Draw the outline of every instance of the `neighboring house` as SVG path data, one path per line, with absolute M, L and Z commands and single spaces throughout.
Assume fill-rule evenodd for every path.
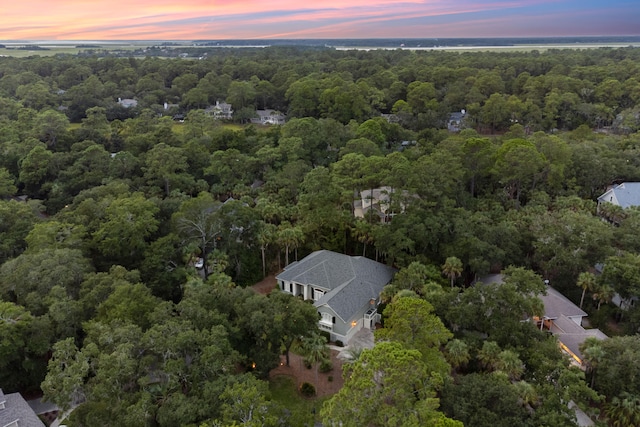
M 619 308 L 626 311 L 633 307 L 634 307 L 638 300 L 638 298 L 634 296 L 633 296 L 629 298 L 624 298 L 617 293 L 615 293 L 611 300 L 611 303 L 615 305 Z
M 609 338 L 598 329 L 585 329 L 582 325 L 583 318 L 587 316 L 585 312 L 559 292 L 551 287 L 547 286 L 546 295 L 541 295 L 540 298 L 543 302 L 544 306 L 544 314 L 542 319 L 535 319 L 540 322 L 541 329 L 544 328 L 550 331 L 558 339 L 561 349 L 572 358 L 572 362 L 584 369 L 582 354 L 579 349 L 582 344 L 587 338 L 592 337 L 602 340 Z
M 417 143 L 417 141 L 415 140 L 404 140 L 401 142 L 401 146 L 403 149 L 411 146 L 415 146 Z
M 319 314 L 319 329 L 329 332 L 331 341 L 341 340 L 345 345 L 362 327 L 372 329 L 381 317 L 377 310 L 382 289 L 391 281 L 396 270 L 378 262 L 359 256 L 353 257 L 326 250 L 320 250 L 313 253 L 303 259 L 288 266 L 276 277 L 280 290 L 299 296 L 306 300 L 313 300 Z
M 392 187 L 387 186 L 361 191 L 358 199 L 354 201 L 354 216 L 360 218 L 367 218 L 371 215 L 378 217 L 380 222 L 385 223 L 390 221 L 397 213 L 402 213 L 405 209 L 405 205 L 401 203 L 399 206 L 400 212 L 397 212 L 391 209 L 391 200 L 395 191 Z
M 543 301 L 545 311 L 543 316 L 542 321 L 545 322 L 544 326 L 550 329 L 551 324 L 562 316 L 567 318 L 574 322 L 578 326 L 582 326 L 582 319 L 587 316 L 587 313 L 581 309 L 558 291 L 547 285 L 546 295 L 540 295 L 539 298 Z
M 175 109 L 179 109 L 180 107 L 180 105 L 178 104 L 176 104 L 164 102 L 163 106 L 164 110 Z
M 386 114 L 382 113 L 381 116 L 383 118 L 389 123 L 399 123 L 400 121 L 399 117 L 395 114 Z
M 463 127 L 463 121 L 466 116 L 466 112 L 464 109 L 459 112 L 450 113 L 449 118 L 447 123 L 447 127 L 450 132 L 459 132 Z
M 598 197 L 598 210 L 603 203 L 610 203 L 623 208 L 624 209 L 635 206 L 640 206 L 640 182 L 625 182 L 618 185 L 611 186 L 605 193 Z
M 558 291 L 548 285 L 546 288 L 546 294 L 539 296 L 544 306 L 544 313 L 541 318 L 535 317 L 532 320 L 538 324 L 541 330 L 545 329 L 551 332 L 558 339 L 560 347 L 565 353 L 571 357 L 573 363 L 582 368 L 584 368 L 580 346 L 587 338 L 592 337 L 602 340 L 609 338 L 598 329 L 583 329 L 582 324 L 583 318 L 587 316 L 587 313 L 581 309 Z M 501 284 L 503 281 L 501 274 L 493 274 L 481 278 L 478 282 L 485 284 Z
M 204 111 L 206 115 L 213 118 L 217 120 L 231 120 L 233 117 L 233 110 L 231 105 L 225 102 L 216 101 L 216 104 L 211 106 L 207 107 Z
M 29 405 L 19 393 L 4 394 L 1 388 L 0 391 L 0 427 L 45 427 L 45 425 L 34 412 Z
M 584 343 L 587 338 L 594 337 L 600 340 L 604 340 L 609 337 L 598 329 L 585 329 L 580 325 L 576 324 L 574 319 L 571 319 L 561 314 L 560 317 L 554 320 L 551 324 L 549 331 L 558 338 L 562 350 L 570 356 L 578 367 L 583 367 L 583 356 L 580 350 L 580 346 Z
M 125 108 L 130 108 L 137 107 L 138 103 L 138 101 L 134 99 L 126 99 L 118 98 L 118 104 Z
M 266 109 L 264 110 L 256 110 L 257 118 L 251 119 L 251 123 L 267 125 L 265 124 L 278 125 L 283 125 L 286 119 L 284 114 L 278 111 L 270 109 Z
M 630 298 L 624 298 L 616 292 L 611 299 L 611 303 L 621 309 L 626 311 L 635 306 L 639 299 L 635 296 L 631 296 Z M 603 273 L 605 266 L 606 265 L 602 263 L 597 263 L 594 267 L 597 276 Z

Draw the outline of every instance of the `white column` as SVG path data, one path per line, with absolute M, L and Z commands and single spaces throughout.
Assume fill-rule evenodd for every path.
M 308 294 L 309 289 L 309 285 L 303 285 L 304 293 L 304 300 L 310 299 L 309 298 Z

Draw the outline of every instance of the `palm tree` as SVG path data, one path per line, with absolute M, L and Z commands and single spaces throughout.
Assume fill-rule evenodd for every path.
M 302 339 L 302 351 L 305 359 L 315 366 L 315 385 L 318 386 L 318 365 L 323 361 L 329 358 L 329 352 L 326 343 L 327 341 L 325 337 L 319 334 L 315 333 L 310 336 Z
M 625 219 L 626 215 L 625 209 L 618 205 L 612 204 L 614 203 L 605 202 L 598 207 L 598 211 L 600 215 L 610 222 L 614 224 L 620 224 L 621 221 Z
M 594 300 L 597 300 L 598 302 L 597 310 L 599 311 L 602 303 L 607 303 L 611 301 L 615 294 L 615 290 L 611 286 L 607 284 L 600 284 L 594 291 L 592 296 Z
M 582 289 L 582 293 L 579 307 L 582 309 L 584 300 L 585 294 L 587 290 L 593 292 L 596 287 L 596 278 L 594 274 L 589 272 L 582 272 L 578 277 L 576 285 Z
M 496 368 L 497 364 L 498 357 L 501 351 L 500 347 L 496 342 L 492 341 L 484 341 L 482 348 L 478 353 L 477 357 L 483 367 L 489 371 L 492 371 Z
M 588 337 L 580 347 L 587 370 L 591 375 L 590 387 L 593 389 L 595 382 L 595 376 L 596 370 L 600 362 L 604 359 L 606 355 L 600 341 L 594 337 Z
M 265 222 L 276 225 L 279 224 L 282 219 L 286 217 L 286 208 L 271 200 L 264 198 L 260 198 L 256 203 L 256 207 Z
M 284 221 L 278 228 L 277 237 L 278 242 L 285 247 L 285 266 L 289 265 L 289 253 L 291 248 L 297 248 L 304 240 L 304 234 L 302 230 L 299 226 L 295 226 L 291 225 L 288 221 Z
M 265 223 L 260 229 L 257 234 L 257 239 L 260 246 L 262 260 L 263 278 L 266 277 L 266 249 L 269 244 L 273 243 L 274 239 L 276 236 L 276 228 L 273 224 Z
M 627 214 L 625 210 L 625 209 L 618 205 L 615 205 L 611 208 L 610 213 L 610 220 L 615 224 L 619 224 L 626 218 Z
M 463 265 L 460 259 L 456 257 L 448 257 L 445 262 L 442 266 L 442 270 L 443 274 L 450 278 L 452 288 L 454 287 L 454 283 L 456 278 L 460 277 L 463 270 Z
M 365 221 L 358 218 L 352 228 L 353 235 L 359 242 L 363 244 L 363 251 L 362 256 L 366 256 L 366 250 L 367 244 L 373 243 L 372 225 Z
M 497 370 L 506 374 L 512 381 L 517 379 L 521 376 L 524 371 L 524 366 L 518 355 L 515 351 L 509 350 L 503 350 L 498 356 L 497 360 L 496 365 Z
M 627 392 L 622 392 L 619 396 L 613 397 L 611 401 L 605 408 L 605 413 L 610 422 L 613 427 L 621 427 L 640 426 L 640 398 Z
M 469 362 L 470 358 L 469 349 L 467 345 L 464 341 L 457 339 L 453 339 L 446 344 L 445 349 L 445 357 L 452 366 L 456 370 L 464 366 Z
M 345 361 L 349 363 L 353 363 L 357 361 L 361 356 L 364 349 L 363 347 L 355 346 L 349 346 L 347 350 L 346 349 L 346 353 L 348 357 Z
M 525 381 L 519 381 L 514 384 L 521 405 L 529 411 L 529 412 L 533 412 L 533 407 L 537 406 L 539 399 L 538 393 L 537 393 L 535 388 L 532 384 Z
M 357 346 L 349 346 L 345 352 L 347 356 L 343 360 L 343 377 L 348 377 L 354 369 L 355 365 L 359 362 L 365 348 Z

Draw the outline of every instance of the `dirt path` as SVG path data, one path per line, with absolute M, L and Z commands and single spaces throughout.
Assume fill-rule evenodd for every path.
M 276 280 L 275 275 L 269 275 L 262 280 L 251 287 L 254 291 L 260 294 L 266 295 L 270 293 L 277 285 L 277 281 Z

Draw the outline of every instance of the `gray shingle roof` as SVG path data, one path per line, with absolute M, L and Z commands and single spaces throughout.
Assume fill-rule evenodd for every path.
M 585 329 L 577 324 L 566 316 L 562 315 L 559 318 L 554 320 L 550 331 L 559 338 L 557 339 L 563 344 L 574 354 L 582 360 L 582 354 L 580 351 L 580 346 L 588 337 L 594 337 L 600 340 L 604 340 L 608 338 L 607 335 L 602 332 L 598 329 Z
M 546 295 L 538 295 L 544 305 L 544 317 L 551 319 L 556 319 L 563 315 L 568 317 L 581 316 L 587 316 L 587 313 L 581 309 L 562 294 L 550 286 L 547 286 L 546 291 Z M 492 284 L 499 284 L 503 283 L 503 274 L 493 274 L 481 277 L 478 281 L 474 282 L 474 284 L 481 283 L 485 285 Z
M 18 420 L 18 427 L 45 427 L 44 423 L 42 422 L 19 393 L 4 394 L 0 388 L 0 403 L 4 402 L 4 408 L 0 410 L 0 426 L 4 426 Z
M 345 322 L 350 320 L 365 304 L 372 299 L 377 299 L 382 289 L 388 282 L 384 283 L 379 282 L 376 284 L 366 281 L 356 279 L 327 294 L 322 298 L 313 304 L 317 307 L 327 305 Z
M 393 268 L 364 257 L 353 257 L 325 250 L 314 252 L 298 262 L 289 265 L 283 272 L 278 275 L 277 279 L 312 285 L 318 288 L 326 289 L 327 293 L 315 303 L 316 307 L 327 304 L 344 322 L 348 320 L 364 305 L 372 298 L 377 298 L 385 285 L 390 282 L 395 272 Z
M 338 287 L 352 280 L 357 275 L 351 257 L 326 250 L 313 252 L 313 253 L 298 262 L 293 263 L 286 267 L 284 271 L 277 276 L 278 279 L 286 280 L 303 284 L 309 284 L 329 291 Z
M 547 295 L 539 295 L 544 305 L 544 316 L 549 319 L 558 319 L 562 314 L 568 317 L 581 316 L 587 316 L 587 313 L 585 312 L 563 295 L 552 287 L 547 287 Z
M 598 198 L 599 201 L 609 202 L 610 200 L 608 196 L 612 192 L 620 207 L 627 208 L 633 206 L 640 206 L 640 182 L 625 182 L 613 187 Z

